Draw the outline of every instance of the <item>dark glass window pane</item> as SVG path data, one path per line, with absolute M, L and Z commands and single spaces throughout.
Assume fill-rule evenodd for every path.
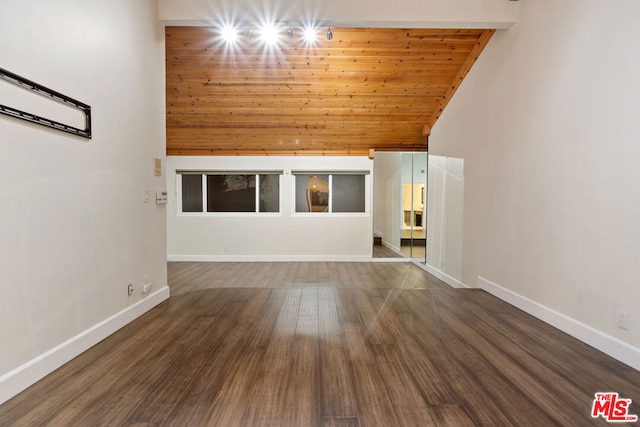
M 296 186 L 296 212 L 328 212 L 329 188 L 329 175 L 304 175 L 298 174 L 295 176 Z
M 182 174 L 182 212 L 203 212 L 202 182 L 202 175 L 192 175 Z
M 259 208 L 259 212 L 279 212 L 279 175 L 259 175 L 260 189 L 259 199 L 260 203 Z
M 256 212 L 256 179 L 255 175 L 207 175 L 207 212 Z
M 354 212 L 363 213 L 366 211 L 365 200 L 365 175 L 360 174 L 356 175 L 332 175 L 332 212 Z

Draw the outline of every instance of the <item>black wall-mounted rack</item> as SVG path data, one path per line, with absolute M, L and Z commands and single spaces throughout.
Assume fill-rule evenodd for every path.
M 0 104 L 0 113 L 23 120 L 75 135 L 90 139 L 92 138 L 91 127 L 91 107 L 88 105 L 34 82 L 10 72 L 4 69 L 0 68 L 0 78 L 15 85 L 79 110 L 84 114 L 85 120 L 85 128 L 81 129 L 43 117 Z

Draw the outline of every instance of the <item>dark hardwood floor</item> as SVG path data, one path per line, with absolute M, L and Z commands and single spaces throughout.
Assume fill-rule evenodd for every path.
M 640 414 L 640 373 L 480 290 L 453 289 L 409 263 L 169 263 L 169 275 L 172 297 L 0 407 L 0 426 L 344 426 L 565 426 L 608 425 L 604 419 L 590 417 L 595 392 L 612 391 L 632 400 L 631 413 Z

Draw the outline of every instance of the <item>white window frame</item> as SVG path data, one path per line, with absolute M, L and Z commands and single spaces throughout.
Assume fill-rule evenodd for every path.
M 371 172 L 368 170 L 340 170 L 333 169 L 329 170 L 291 170 L 291 216 L 299 217 L 371 217 Z M 329 195 L 327 212 L 296 212 L 296 197 L 297 175 L 329 175 Z M 365 179 L 365 212 L 333 212 L 333 175 L 364 175 Z
M 197 170 L 193 171 L 189 170 L 178 170 L 176 173 L 176 197 L 177 205 L 176 207 L 178 216 L 194 216 L 199 217 L 203 216 L 220 217 L 258 216 L 262 217 L 269 216 L 282 216 L 283 184 L 283 170 L 248 170 L 250 171 L 240 170 L 223 171 L 215 170 Z M 255 199 L 256 211 L 252 212 L 208 212 L 207 199 L 207 175 L 256 175 L 256 184 Z M 182 177 L 184 174 L 195 175 L 200 175 L 202 180 L 202 212 L 182 212 Z M 278 212 L 260 212 L 260 175 L 277 175 L 279 184 L 278 193 Z

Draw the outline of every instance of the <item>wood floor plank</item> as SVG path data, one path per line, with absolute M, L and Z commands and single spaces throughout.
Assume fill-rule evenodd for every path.
M 413 376 L 402 362 L 400 358 L 391 345 L 373 346 L 376 362 L 394 408 L 398 421 L 401 426 L 438 426 L 427 403 L 423 398 L 422 394 L 418 386 L 414 383 Z
M 248 408 L 249 401 L 254 389 L 254 383 L 262 369 L 265 356 L 265 350 L 269 347 L 286 295 L 285 289 L 275 289 L 269 291 L 269 296 L 260 307 L 260 321 L 253 324 L 251 328 L 239 355 L 232 364 L 228 374 L 213 401 L 206 417 L 204 425 L 221 425 L 238 426 L 243 425 L 243 418 Z
M 253 350 L 257 349 L 264 350 L 268 345 L 271 338 L 272 332 L 278 317 L 279 312 L 286 293 L 285 289 L 273 289 L 269 291 L 269 296 L 261 307 L 259 312 L 260 320 L 255 323 L 247 342 L 246 347 L 247 350 Z
M 208 340 L 207 335 L 214 334 L 213 329 L 217 329 L 221 325 L 211 326 L 198 339 L 200 343 L 184 350 L 181 356 L 176 358 L 168 368 L 163 370 L 160 378 L 156 381 L 150 382 L 142 394 L 144 397 L 121 424 L 128 425 L 140 425 L 144 424 L 157 425 L 165 425 L 167 419 L 177 406 L 182 403 L 182 397 L 191 389 L 194 380 L 206 365 L 208 360 L 212 357 L 212 352 L 199 350 L 207 347 L 201 342 Z M 183 414 L 187 412 L 182 408 Z
M 236 426 L 243 426 L 243 419 L 245 411 L 248 405 L 253 383 L 259 372 L 264 354 L 262 349 L 249 348 L 244 350 L 235 358 L 223 383 L 215 397 L 211 402 L 206 416 L 204 418 L 203 426 L 214 425 L 227 426 L 231 427 Z
M 389 309 L 383 300 L 368 297 L 364 291 L 354 291 L 355 296 L 353 302 L 360 315 L 360 322 L 358 322 L 361 326 L 363 337 L 368 340 L 370 345 L 389 345 L 393 344 L 394 340 L 383 322 L 385 311 Z
M 466 357 L 464 361 L 458 358 L 461 363 L 469 364 L 478 379 L 487 387 L 490 383 L 494 388 L 489 392 L 505 413 L 511 414 L 514 418 L 513 422 L 527 424 L 537 422 L 541 422 L 546 425 L 571 425 L 573 421 L 560 400 L 548 399 L 549 391 L 516 362 L 510 359 L 504 352 L 482 337 L 477 335 L 469 325 L 476 320 L 463 311 L 452 313 L 446 309 L 442 309 L 439 314 L 442 320 L 442 324 L 448 333 L 448 345 L 452 354 L 464 354 Z M 520 414 L 514 410 L 514 405 L 524 409 Z M 540 401 L 544 401 L 544 405 L 540 405 Z
M 358 418 L 322 418 L 320 424 L 321 427 L 360 427 L 360 423 Z
M 570 363 L 559 363 L 558 357 L 547 348 L 554 343 L 547 339 L 532 346 L 532 335 L 520 333 L 514 326 L 505 327 L 504 319 L 499 312 L 493 317 L 484 316 L 482 310 L 472 302 L 477 298 L 468 298 L 463 294 L 454 301 L 449 295 L 449 304 L 456 304 L 475 315 L 477 321 L 472 322 L 468 325 L 475 331 L 499 347 L 504 349 L 505 354 L 534 373 L 548 387 L 556 393 L 566 396 L 562 405 L 572 405 L 576 408 L 580 408 L 584 402 L 593 399 L 593 394 L 587 391 L 589 387 L 585 387 L 584 380 L 590 377 L 588 370 L 582 368 L 578 369 Z
M 243 424 L 260 426 L 281 425 L 286 394 L 287 385 L 292 374 L 291 369 L 293 362 L 293 346 L 299 313 L 299 304 L 292 304 L 296 299 L 299 303 L 300 290 L 287 290 L 274 328 L 252 388 L 244 418 Z
M 292 287 L 306 287 L 315 285 L 314 279 L 309 273 L 309 267 L 310 263 L 296 263 L 297 269 L 294 276 L 292 283 Z
M 232 381 L 231 375 L 237 374 L 238 371 L 231 371 L 230 367 L 236 362 L 237 355 L 241 353 L 247 337 L 250 331 L 251 324 L 236 323 L 222 333 L 216 334 L 222 337 L 213 337 L 217 342 L 217 347 L 212 351 L 202 367 L 193 377 L 189 388 L 182 395 L 178 395 L 178 401 L 167 415 L 162 425 L 189 426 L 202 426 L 206 424 L 212 404 L 226 380 Z
M 274 268 L 274 273 L 271 277 L 271 280 L 264 285 L 267 287 L 272 288 L 287 287 L 288 285 L 286 277 L 291 273 L 288 272 L 290 263 L 284 263 L 278 266 L 281 268 Z
M 23 425 L 28 426 L 40 424 L 47 420 L 72 418 L 85 405 L 90 407 L 103 391 L 106 392 L 117 387 L 122 378 L 130 378 L 136 374 L 134 367 L 145 366 L 146 362 L 166 344 L 166 340 L 173 340 L 177 331 L 182 331 L 184 325 L 172 323 L 172 319 L 161 315 L 155 321 L 139 329 L 140 334 L 131 334 L 132 339 L 113 345 L 113 336 L 95 346 L 92 352 L 86 352 L 41 381 L 33 387 L 37 391 L 32 395 L 19 395 L 14 399 L 19 405 L 21 400 L 26 401 L 26 408 L 32 409 L 21 411 L 9 411 L 14 405 L 13 400 L 2 405 L 3 411 L 0 411 L 0 425 Z M 137 329 L 137 325 L 129 325 L 125 328 L 126 330 Z M 154 312 L 142 317 L 156 317 Z M 67 372 L 71 373 L 70 377 L 65 376 Z M 90 363 L 83 362 L 89 358 Z M 40 400 L 33 400 L 36 396 Z M 96 363 L 98 359 L 102 363 Z
M 287 426 L 318 426 L 320 418 L 319 365 L 319 320 L 317 315 L 305 315 L 301 312 L 297 323 L 292 352 L 292 358 L 287 385 L 283 411 L 280 420 L 280 425 Z
M 338 315 L 339 322 L 362 323 L 362 320 L 360 312 L 357 307 L 357 301 L 358 296 L 357 293 L 346 289 L 338 288 L 334 290 L 336 296 L 335 303 Z
M 559 425 L 539 407 L 530 401 L 525 391 L 515 387 L 513 383 L 506 379 L 471 348 L 454 336 L 443 338 L 452 357 L 462 369 L 456 369 L 450 366 L 448 376 L 452 378 L 452 384 L 460 396 L 474 421 L 484 426 L 545 425 Z
M 358 325 L 351 323 L 342 324 L 344 331 L 347 350 L 350 360 L 358 412 L 358 418 L 363 426 L 383 426 L 388 427 L 400 425 L 388 392 L 370 348 L 362 336 Z
M 340 427 L 415 425 L 459 426 L 568 425 L 604 425 L 606 421 L 589 417 L 595 392 L 612 391 L 632 400 L 631 413 L 640 414 L 640 373 L 481 290 L 451 288 L 412 263 L 168 263 L 171 297 L 0 407 L 0 426 L 56 425 L 227 426 L 258 425 Z
M 146 357 L 122 372 L 117 371 L 102 377 L 107 382 L 108 387 L 101 381 L 97 381 L 90 390 L 77 400 L 78 405 L 73 405 L 48 420 L 53 425 L 83 425 L 106 426 L 120 425 L 148 394 L 149 390 L 162 380 L 163 375 L 170 369 L 174 369 L 175 357 L 176 353 L 164 351 L 166 346 L 160 346 L 151 350 Z M 181 351 L 188 351 L 204 334 L 211 324 L 210 319 L 196 319 L 187 326 L 182 325 L 182 333 L 170 344 Z M 83 405 L 91 409 L 82 411 Z
M 302 291 L 301 301 L 300 308 L 300 316 L 318 316 L 318 288 L 314 287 L 312 288 L 304 288 Z
M 439 405 L 441 406 L 432 407 L 430 414 L 437 426 L 460 427 L 467 427 L 478 426 L 471 418 L 464 407 L 457 405 Z
M 334 287 L 334 282 L 327 262 L 321 262 L 317 263 L 318 269 L 317 275 L 318 287 L 328 287 L 326 286 Z
M 34 385 L 30 393 L 22 393 L 2 405 L 0 413 L 0 425 L 34 425 L 42 420 L 55 415 L 57 411 L 63 410 L 65 404 L 84 392 L 96 381 L 104 375 L 116 368 L 120 360 L 112 355 L 132 355 L 133 360 L 140 355 L 138 351 L 139 343 L 146 343 L 156 335 L 158 330 L 164 331 L 170 326 L 171 318 L 163 315 L 158 310 L 140 318 L 137 327 L 130 325 L 126 326 L 116 334 L 110 336 L 94 347 L 95 351 L 85 353 L 59 368 L 51 375 L 44 378 Z M 56 390 L 56 394 L 51 394 L 51 390 Z
M 438 380 L 433 385 L 441 383 L 446 385 L 439 388 L 441 392 L 433 394 L 430 399 L 445 399 L 443 403 L 460 401 L 469 415 L 477 425 L 488 426 L 510 426 L 514 423 L 502 410 L 493 399 L 487 398 L 486 384 L 482 383 L 477 376 L 483 371 L 476 372 L 471 368 L 473 360 L 466 360 L 470 354 L 464 353 L 457 354 L 464 363 L 458 361 L 447 345 L 447 334 L 441 326 L 441 322 L 435 309 L 432 293 L 424 289 L 409 290 L 411 296 L 422 302 L 415 305 L 417 309 L 409 315 L 400 316 L 400 320 L 408 334 L 412 337 L 422 350 L 423 357 L 417 358 L 425 368 L 427 382 L 431 371 L 431 366 L 435 366 L 439 373 Z
M 381 319 L 385 324 L 394 340 L 393 345 L 383 348 L 394 348 L 394 354 L 387 357 L 393 357 L 398 365 L 404 367 L 406 372 L 411 375 L 411 379 L 416 385 L 419 392 L 426 403 L 432 406 L 453 406 L 460 405 L 461 401 L 442 374 L 443 364 L 449 364 L 447 357 L 436 345 L 428 345 L 429 351 L 423 351 L 414 333 L 417 332 L 420 337 L 430 336 L 438 333 L 426 322 L 420 321 L 417 316 L 411 316 L 412 321 L 405 323 L 402 318 L 406 313 L 389 310 Z M 392 306 L 399 300 L 410 298 L 411 292 L 397 290 L 387 290 L 389 298 L 387 298 L 388 304 Z M 429 317 L 425 314 L 429 312 L 429 308 L 417 303 L 414 308 L 414 313 L 422 313 L 421 318 Z
M 568 407 L 574 408 L 577 413 L 585 402 L 592 400 L 593 394 L 580 389 L 571 379 L 562 375 L 542 362 L 537 356 L 525 350 L 509 337 L 510 333 L 506 335 L 501 333 L 490 325 L 489 320 L 475 315 L 450 294 L 439 297 L 441 303 L 448 304 L 447 314 L 453 312 L 455 307 L 475 319 L 456 325 L 460 334 L 475 334 L 479 336 L 473 343 L 474 348 L 481 353 L 495 366 L 500 368 L 510 380 L 526 388 L 529 399 L 544 408 L 545 412 L 552 414 L 559 423 L 566 425 L 571 422 L 579 422 L 585 425 L 593 421 L 589 413 L 584 412 L 582 416 L 566 415 Z M 565 396 L 562 401 L 556 401 L 551 397 L 555 394 Z
M 237 348 L 238 328 L 237 319 L 243 304 L 231 304 L 230 301 L 244 301 L 246 292 L 240 291 L 234 292 L 224 292 L 218 295 L 215 302 L 202 299 L 196 320 L 207 322 L 209 326 L 204 333 L 185 350 L 175 355 L 175 362 L 163 374 L 160 380 L 151 386 L 144 399 L 128 417 L 125 424 L 132 425 L 148 423 L 160 425 L 166 424 L 172 413 L 178 413 L 192 421 L 198 410 L 186 411 L 184 396 L 196 396 L 193 390 L 202 374 L 206 375 L 209 395 L 222 383 L 219 373 L 225 372 L 221 368 L 229 361 L 230 349 Z M 217 367 L 215 371 L 209 370 L 212 365 Z M 156 369 L 155 365 L 150 369 Z
M 290 262 L 288 263 L 284 280 L 282 284 L 283 287 L 291 288 L 294 287 L 304 287 L 304 283 L 300 283 L 300 286 L 297 286 L 297 282 L 296 279 L 298 275 L 298 271 L 301 267 L 301 263 Z
M 257 323 L 260 319 L 260 314 L 263 307 L 271 294 L 271 290 L 267 289 L 252 289 L 252 298 L 244 305 L 242 310 L 238 317 L 237 322 L 240 323 L 247 323 L 252 324 Z
M 483 291 L 479 291 L 473 298 L 465 298 L 462 302 L 466 308 L 480 316 L 489 309 L 501 316 L 497 318 L 488 318 L 484 317 L 485 321 L 504 334 L 509 336 L 521 346 L 542 361 L 564 375 L 583 389 L 592 391 L 608 389 L 620 390 L 634 401 L 640 401 L 640 396 L 637 392 L 637 387 L 628 379 L 636 377 L 637 371 L 599 352 L 593 352 L 591 347 L 586 344 L 571 338 L 563 332 L 535 319 L 531 316 Z M 610 369 L 603 370 L 604 365 Z
M 319 348 L 320 370 L 320 404 L 322 417 L 335 418 L 352 418 L 357 417 L 357 409 L 346 349 L 346 344 L 343 339 L 343 334 L 340 324 L 336 304 L 336 290 L 329 288 L 322 288 L 318 290 L 319 318 Z
M 244 271 L 252 277 L 251 283 L 257 288 L 265 287 L 265 283 L 270 280 L 273 274 L 273 267 L 271 263 L 263 262 L 258 263 L 253 263 L 254 269 L 246 269 L 246 262 Z M 246 283 L 239 283 L 239 286 L 243 287 L 247 287 Z

